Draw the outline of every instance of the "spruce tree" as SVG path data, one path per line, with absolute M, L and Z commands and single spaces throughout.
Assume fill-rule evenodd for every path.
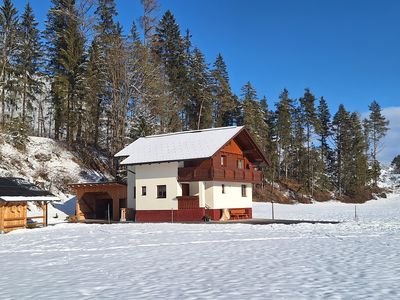
M 363 191 L 367 183 L 368 175 L 368 158 L 365 154 L 365 150 L 367 146 L 360 118 L 357 113 L 352 113 L 349 120 L 349 124 L 351 136 L 350 157 L 349 163 L 345 166 L 347 170 L 348 184 L 346 188 L 346 193 L 352 195 L 356 195 Z
M 245 125 L 252 133 L 255 129 L 255 119 L 256 107 L 256 103 L 258 100 L 256 91 L 250 82 L 248 82 L 242 87 L 241 91 L 242 117 L 243 122 L 242 125 Z
M 190 107 L 187 112 L 191 129 L 199 129 L 211 127 L 212 119 L 212 106 L 211 99 L 212 101 L 210 79 L 210 73 L 206 64 L 204 56 L 198 48 L 195 48 L 191 57 L 190 62 L 189 76 L 190 80 Z
M 37 28 L 38 24 L 35 19 L 32 9 L 29 3 L 25 6 L 25 10 L 22 16 L 22 20 L 18 30 L 18 53 L 16 62 L 17 64 L 17 74 L 20 79 L 20 90 L 22 101 L 22 121 L 25 122 L 27 113 L 31 111 L 33 103 L 37 101 L 38 96 L 42 93 L 42 88 L 43 82 L 40 71 L 42 64 L 43 54 L 39 29 Z
M 187 118 L 185 107 L 187 108 L 189 83 L 187 65 L 188 67 L 187 42 L 181 37 L 180 29 L 172 13 L 168 10 L 163 16 L 158 24 L 154 38 L 153 49 L 156 54 L 159 58 L 163 67 L 164 72 L 170 87 L 171 95 L 173 106 L 172 108 L 175 112 L 171 119 L 169 127 L 173 131 L 178 131 L 185 127 L 185 125 Z
M 1 111 L 2 115 L 1 122 L 1 127 L 4 128 L 6 119 L 6 109 L 7 95 L 11 97 L 9 100 L 10 104 L 15 107 L 16 103 L 16 86 L 15 77 L 16 71 L 15 62 L 18 45 L 17 40 L 18 36 L 18 20 L 17 11 L 11 0 L 4 0 L 3 4 L 0 8 L 0 30 L 1 34 L 0 43 L 0 82 L 1 92 L 0 96 L 1 100 Z
M 311 93 L 309 89 L 305 89 L 304 96 L 300 100 L 300 112 L 303 123 L 305 128 L 305 132 L 306 150 L 307 150 L 306 157 L 306 162 L 307 167 L 306 168 L 306 172 L 305 176 L 308 189 L 311 189 L 311 180 L 313 177 L 312 171 L 313 167 L 311 163 L 312 162 L 311 155 L 311 145 L 317 122 L 317 115 L 315 109 L 315 96 Z
M 231 88 L 229 82 L 229 77 L 227 67 L 221 54 L 218 55 L 213 65 L 213 70 L 211 71 L 212 79 L 213 112 L 213 123 L 215 127 L 228 126 L 232 126 L 234 121 L 233 118 L 234 103 Z
M 49 58 L 49 69 L 53 79 L 52 86 L 53 103 L 55 111 L 55 134 L 56 140 L 64 131 L 66 140 L 69 146 L 76 140 L 80 140 L 82 129 L 83 86 L 82 85 L 84 72 L 85 54 L 85 38 L 81 30 L 82 18 L 79 14 L 75 5 L 75 0 L 53 0 L 53 7 L 49 10 L 46 32 L 47 41 L 48 41 L 47 47 Z
M 331 129 L 331 116 L 329 110 L 328 105 L 325 99 L 321 96 L 317 110 L 317 116 L 316 131 L 320 145 L 320 158 L 322 167 L 321 172 L 319 179 L 320 184 L 323 189 L 327 188 L 329 184 L 329 174 L 331 162 L 330 159 L 331 155 L 331 150 L 328 141 L 332 134 Z
M 377 101 L 373 101 L 369 107 L 370 113 L 368 118 L 366 124 L 368 128 L 367 130 L 369 134 L 369 140 L 371 144 L 372 150 L 372 168 L 371 173 L 373 181 L 375 186 L 377 186 L 377 182 L 380 174 L 380 165 L 377 157 L 379 150 L 380 141 L 385 137 L 388 130 L 389 121 L 383 116 L 381 108 Z
M 257 93 L 255 89 L 249 81 L 241 88 L 241 95 L 242 97 L 240 106 L 241 112 L 241 125 L 245 125 L 246 127 L 252 134 L 260 146 L 261 145 L 265 149 L 267 135 L 268 131 L 267 126 L 265 119 L 266 99 L 264 99 L 264 107 L 262 107 L 260 101 L 258 100 Z
M 311 163 L 308 156 L 311 150 L 311 147 L 307 148 L 307 140 L 305 127 L 305 116 L 300 105 L 299 107 L 295 106 L 293 109 L 291 119 L 292 117 L 291 140 L 289 150 L 289 155 L 285 158 L 287 159 L 288 170 L 291 176 L 299 182 L 304 188 L 311 189 L 311 168 L 309 171 L 309 167 Z
M 281 165 L 283 165 L 283 171 L 286 179 L 288 178 L 289 164 L 290 159 L 289 154 L 291 146 L 292 138 L 292 122 L 293 118 L 294 106 L 293 100 L 289 98 L 289 93 L 285 88 L 280 95 L 279 100 L 276 104 L 276 132 L 278 152 L 278 160 Z M 281 171 L 282 167 L 278 173 L 278 177 L 280 180 Z
M 399 174 L 400 172 L 400 155 L 396 155 L 398 156 L 395 156 L 391 163 L 392 168 L 393 166 L 394 172 L 395 174 Z
M 344 105 L 340 104 L 338 111 L 333 117 L 332 126 L 333 138 L 335 145 L 334 153 L 335 158 L 335 162 L 333 168 L 335 183 L 339 196 L 342 196 L 348 183 L 349 179 L 349 173 L 346 172 L 346 168 L 350 160 L 351 154 L 350 150 L 351 146 L 351 128 L 349 127 L 350 121 L 350 115 L 345 108 Z
M 85 132 L 85 143 L 94 147 L 99 147 L 99 138 L 101 125 L 100 118 L 103 110 L 102 103 L 103 90 L 102 71 L 99 63 L 100 59 L 100 52 L 97 40 L 95 38 L 90 45 L 88 52 L 88 59 L 85 72 L 85 84 L 84 113 L 83 111 L 86 120 L 84 134 Z

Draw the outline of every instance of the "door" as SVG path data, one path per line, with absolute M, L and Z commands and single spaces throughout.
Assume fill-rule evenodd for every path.
M 185 183 L 183 183 L 182 186 L 182 196 L 189 196 L 190 194 L 190 188 L 189 184 Z

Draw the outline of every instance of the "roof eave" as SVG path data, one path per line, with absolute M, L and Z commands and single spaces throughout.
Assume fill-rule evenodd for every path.
M 188 161 L 198 159 L 207 159 L 213 157 L 211 156 L 207 156 L 203 157 L 199 157 L 180 159 L 171 160 L 155 161 L 146 162 L 132 163 L 125 163 L 121 162 L 121 165 L 128 166 L 142 165 L 157 164 L 165 163 L 178 162 Z

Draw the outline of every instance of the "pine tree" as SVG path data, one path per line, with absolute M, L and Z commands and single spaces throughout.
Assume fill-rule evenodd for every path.
M 108 43 L 105 39 L 110 38 L 116 33 L 117 29 L 117 25 L 114 21 L 115 16 L 117 16 L 116 6 L 114 0 L 99 0 L 97 7 L 95 11 L 95 14 L 97 21 L 96 25 L 94 27 L 98 37 L 99 35 L 102 39 L 101 43 L 106 47 Z
M 276 177 L 280 170 L 280 167 L 278 151 L 278 142 L 276 120 L 277 118 L 276 113 L 270 110 L 265 115 L 268 117 L 265 119 L 267 126 L 268 131 L 267 136 L 267 147 L 265 151 L 268 157 L 270 164 L 266 170 L 266 178 L 269 179 L 272 184 L 272 188 L 276 178 Z
M 368 128 L 367 130 L 369 134 L 369 140 L 372 145 L 372 177 L 375 187 L 377 184 L 378 178 L 380 174 L 380 165 L 377 156 L 378 154 L 380 141 L 385 137 L 388 130 L 389 121 L 382 115 L 382 110 L 379 104 L 375 100 L 369 105 L 370 114 L 366 124 Z
M 20 91 L 22 99 L 22 122 L 26 121 L 27 112 L 31 111 L 32 107 L 32 103 L 36 102 L 38 97 L 42 92 L 43 81 L 41 77 L 40 69 L 42 66 L 42 61 L 43 55 L 39 29 L 37 28 L 38 24 L 35 19 L 32 9 L 29 3 L 28 3 L 22 16 L 22 21 L 18 30 L 18 47 L 16 64 L 17 62 L 17 74 L 21 82 L 21 86 Z
M 276 133 L 278 152 L 278 160 L 280 165 L 283 165 L 283 170 L 286 179 L 288 178 L 289 158 L 289 153 L 291 145 L 292 137 L 292 124 L 294 108 L 293 100 L 289 98 L 289 93 L 285 88 L 280 95 L 278 103 L 276 105 Z M 278 179 L 280 179 L 281 172 L 281 168 L 279 168 Z
M 365 154 L 365 150 L 367 146 L 360 118 L 357 113 L 351 113 L 349 121 L 350 132 L 352 136 L 351 140 L 350 153 L 350 159 L 349 163 L 345 166 L 347 170 L 348 185 L 345 189 L 347 194 L 356 195 L 363 191 L 367 183 L 368 175 L 368 158 Z
M 49 11 L 48 22 L 46 32 L 50 46 L 48 48 L 51 59 L 50 66 L 53 71 L 54 79 L 52 87 L 53 101 L 56 110 L 55 119 L 57 126 L 55 135 L 57 139 L 60 133 L 65 132 L 65 138 L 69 146 L 76 140 L 80 140 L 81 135 L 83 95 L 83 82 L 85 58 L 85 38 L 80 27 L 82 20 L 75 5 L 75 0 L 67 0 L 65 1 L 53 0 L 55 6 Z
M 329 174 L 331 162 L 330 163 L 331 151 L 328 141 L 332 134 L 331 129 L 331 116 L 329 110 L 328 105 L 325 99 L 321 96 L 317 110 L 317 121 L 315 129 L 320 143 L 320 158 L 322 167 L 319 175 L 319 179 L 320 186 L 324 189 L 328 187 L 329 181 Z
M 88 60 L 86 65 L 85 78 L 85 83 L 84 114 L 86 120 L 85 125 L 86 125 L 84 131 L 85 137 L 84 139 L 85 143 L 95 147 L 99 147 L 99 138 L 101 125 L 100 120 L 103 108 L 102 105 L 102 96 L 103 88 L 102 84 L 104 83 L 101 79 L 102 77 L 101 68 L 99 64 L 100 60 L 100 53 L 97 40 L 95 38 L 92 42 L 88 52 Z
M 398 156 L 395 156 L 391 163 L 391 165 L 394 169 L 394 173 L 396 174 L 399 174 L 400 172 L 400 155 L 396 155 Z
M 170 96 L 172 100 L 173 106 L 171 109 L 175 112 L 171 117 L 169 129 L 173 131 L 178 131 L 187 126 L 185 125 L 187 118 L 185 108 L 188 102 L 188 93 L 189 84 L 187 65 L 188 67 L 187 42 L 181 37 L 179 26 L 176 22 L 175 18 L 172 13 L 168 10 L 161 19 L 156 29 L 156 33 L 154 37 L 153 50 L 159 58 L 163 67 L 164 73 L 169 84 L 171 93 Z
M 312 152 L 311 151 L 311 146 L 309 150 L 305 145 L 307 145 L 307 141 L 305 127 L 305 117 L 303 112 L 301 108 L 294 105 L 291 117 L 292 119 L 291 124 L 292 122 L 290 145 L 288 150 L 289 154 L 286 157 L 288 167 L 288 171 L 292 178 L 296 179 L 304 188 L 310 189 L 312 185 L 308 183 L 311 182 L 311 170 L 308 169 L 309 165 L 308 153 Z
M 313 135 L 314 134 L 317 122 L 317 115 L 315 109 L 315 96 L 311 93 L 309 89 L 305 89 L 304 96 L 300 100 L 300 112 L 303 123 L 305 128 L 305 132 L 306 150 L 307 150 L 306 157 L 306 171 L 305 175 L 307 188 L 310 190 L 311 188 L 312 179 L 314 175 L 312 169 L 313 169 L 311 155 L 311 146 Z
M 215 127 L 228 126 L 232 126 L 234 121 L 233 118 L 234 103 L 231 88 L 229 82 L 229 77 L 226 65 L 221 54 L 218 54 L 217 58 L 213 65 L 213 70 L 211 71 L 212 79 L 213 112 L 213 123 Z
M 270 143 L 271 145 L 271 132 L 270 128 L 271 124 L 270 121 L 271 117 L 271 113 L 268 108 L 268 103 L 267 99 L 264 95 L 263 97 L 260 101 L 259 105 L 260 109 L 260 113 L 261 121 L 259 125 L 263 128 L 262 130 L 263 132 L 259 134 L 262 135 L 264 142 L 262 146 L 264 153 L 268 153 L 268 150 L 272 149 L 271 148 Z
M 191 57 L 190 62 L 189 76 L 191 85 L 190 92 L 190 107 L 188 111 L 189 121 L 191 129 L 199 129 L 211 127 L 212 117 L 212 107 L 211 98 L 212 100 L 210 85 L 210 73 L 206 64 L 204 56 L 198 48 L 195 48 Z
M 340 197 L 345 192 L 345 188 L 349 179 L 349 174 L 346 174 L 345 169 L 347 165 L 350 161 L 351 136 L 349 124 L 350 116 L 342 103 L 339 107 L 338 112 L 334 115 L 332 123 L 332 127 L 333 137 L 335 145 L 335 163 L 333 169 L 335 179 L 335 183 Z
M 244 125 L 252 132 L 253 132 L 255 128 L 255 115 L 256 103 L 258 100 L 256 91 L 249 81 L 242 88 L 241 90 L 242 116 L 243 123 L 240 125 Z
M 15 88 L 16 84 L 15 79 L 15 57 L 18 46 L 17 40 L 18 30 L 18 20 L 17 11 L 11 0 L 4 0 L 0 10 L 0 47 L 1 51 L 0 56 L 0 77 L 1 95 L 0 93 L 1 101 L 1 112 L 2 114 L 1 125 L 3 129 L 6 121 L 6 109 L 7 95 L 12 97 L 8 100 L 12 106 L 16 106 L 16 94 L 17 92 Z

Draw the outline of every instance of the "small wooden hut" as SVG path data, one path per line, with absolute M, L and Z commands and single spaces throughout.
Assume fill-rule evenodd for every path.
M 21 178 L 7 177 L 0 177 L 0 233 L 4 232 L 5 233 L 18 229 L 25 228 L 28 226 L 28 220 L 36 225 L 47 226 L 48 219 L 47 212 L 47 206 L 49 202 L 60 200 L 52 194 L 39 188 L 33 184 L 28 182 Z M 43 213 L 39 216 L 27 216 L 28 202 L 34 202 L 42 208 Z
M 99 182 L 97 183 L 86 183 L 72 184 L 68 185 L 75 191 L 77 197 L 76 206 L 76 220 L 80 222 L 101 222 L 110 221 L 117 222 L 121 220 L 134 219 L 127 211 L 127 186 L 124 184 L 116 182 Z

